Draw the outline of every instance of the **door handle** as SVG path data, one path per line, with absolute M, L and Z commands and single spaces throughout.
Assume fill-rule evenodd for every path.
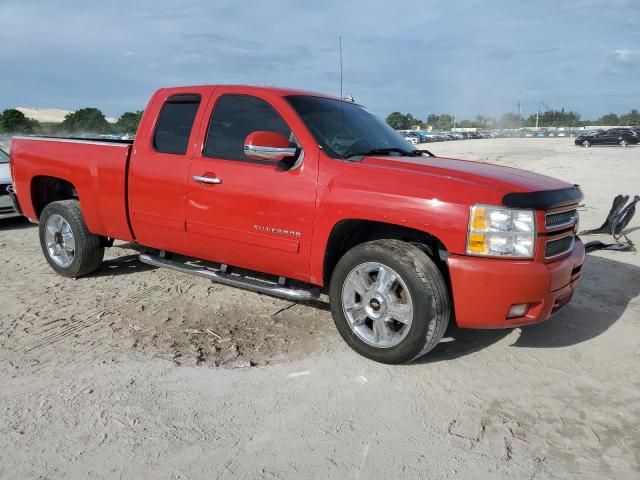
M 200 183 L 213 184 L 221 184 L 222 180 L 221 179 L 216 177 L 198 176 L 192 176 L 193 180 Z

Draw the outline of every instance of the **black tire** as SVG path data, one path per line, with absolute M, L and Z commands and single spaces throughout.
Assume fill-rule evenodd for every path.
M 591 144 L 588 140 L 586 140 L 582 142 L 582 146 L 586 148 L 588 148 L 592 145 Z
M 359 245 L 348 251 L 339 261 L 332 274 L 329 292 L 332 315 L 338 331 L 347 343 L 359 354 L 379 362 L 390 364 L 399 364 L 409 362 L 429 352 L 438 344 L 447 328 L 451 314 L 450 297 L 446 281 L 441 272 L 432 259 L 424 252 L 412 244 L 397 240 L 378 240 Z M 366 262 L 376 262 L 391 268 L 400 276 L 407 286 L 413 300 L 413 319 L 406 337 L 397 345 L 386 348 L 372 346 L 360 339 L 350 327 L 342 305 L 342 291 L 346 278 L 355 267 Z
M 50 203 L 44 209 L 40 217 L 39 228 L 39 235 L 42 250 L 47 261 L 53 270 L 64 277 L 75 278 L 92 273 L 100 267 L 104 256 L 104 242 L 102 237 L 93 234 L 88 230 L 82 214 L 79 202 L 75 200 L 64 200 Z M 63 267 L 57 264 L 51 256 L 47 247 L 45 237 L 47 220 L 54 214 L 61 216 L 70 226 L 75 242 L 75 249 L 72 262 L 69 266 Z

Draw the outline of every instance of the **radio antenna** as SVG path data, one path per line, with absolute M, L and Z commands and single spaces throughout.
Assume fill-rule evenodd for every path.
M 342 36 L 339 36 L 339 49 L 340 83 L 340 90 L 341 122 L 341 131 L 343 127 L 343 104 L 344 100 L 343 95 L 343 71 L 342 48 Z

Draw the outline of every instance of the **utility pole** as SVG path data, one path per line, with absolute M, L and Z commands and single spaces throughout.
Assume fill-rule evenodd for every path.
M 521 116 L 521 104 L 520 100 L 518 100 L 517 105 L 517 112 L 519 119 Z
M 538 106 L 536 116 L 536 130 L 538 127 L 538 120 L 541 106 L 544 106 L 546 110 L 546 112 L 550 112 L 551 110 L 549 106 L 545 103 L 541 101 L 538 101 Z
M 453 126 L 452 130 L 455 130 L 456 126 L 456 122 L 457 118 L 456 114 L 454 112 L 454 117 Z

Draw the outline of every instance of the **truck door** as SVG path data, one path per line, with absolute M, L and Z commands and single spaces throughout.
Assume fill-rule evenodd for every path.
M 307 139 L 307 145 L 302 145 L 298 140 L 300 132 L 309 139 L 308 133 L 298 124 L 296 133 L 284 119 L 283 110 L 289 109 L 289 117 L 295 114 L 283 98 L 257 92 L 253 94 L 240 94 L 220 86 L 215 92 L 208 110 L 212 111 L 208 125 L 203 127 L 202 147 L 192 160 L 187 183 L 187 229 L 190 247 L 194 256 L 249 269 L 304 280 L 309 279 L 309 259 L 316 200 L 318 147 Z M 271 162 L 252 159 L 244 155 L 244 140 L 253 131 L 268 131 L 281 133 L 300 147 L 295 166 L 285 168 Z
M 193 155 L 195 138 L 197 134 L 198 121 L 202 114 L 198 115 L 200 104 L 207 104 L 202 92 L 182 92 L 172 89 L 170 94 L 163 94 L 162 90 L 156 95 L 160 97 L 151 102 L 137 136 L 129 170 L 129 202 L 131 223 L 137 242 L 143 245 L 183 254 L 189 254 L 185 222 L 186 218 L 185 213 L 187 178 L 190 160 Z M 144 121 L 148 118 L 153 119 L 157 118 L 157 122 Z

